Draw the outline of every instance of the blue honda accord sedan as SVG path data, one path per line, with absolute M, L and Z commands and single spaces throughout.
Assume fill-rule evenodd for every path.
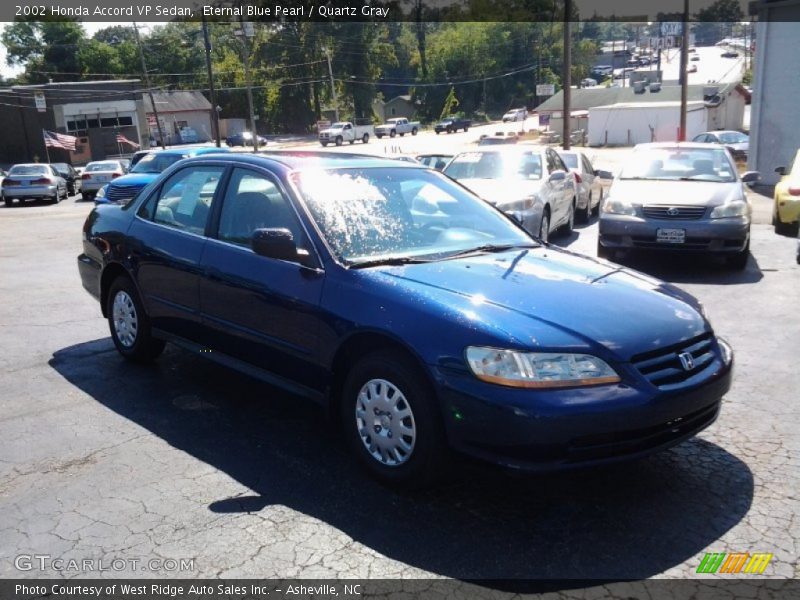
M 138 362 L 155 360 L 167 341 L 319 402 L 334 413 L 354 454 L 376 478 L 399 486 L 433 482 L 452 450 L 518 469 L 551 470 L 634 458 L 678 444 L 713 423 L 730 384 L 733 358 L 730 347 L 713 332 L 698 301 L 680 289 L 637 272 L 550 246 L 530 236 L 514 221 L 439 172 L 410 163 L 348 154 L 276 153 L 261 155 L 206 155 L 179 161 L 127 205 L 97 205 L 85 222 L 83 252 L 77 260 L 83 286 L 99 300 L 116 348 L 125 358 Z

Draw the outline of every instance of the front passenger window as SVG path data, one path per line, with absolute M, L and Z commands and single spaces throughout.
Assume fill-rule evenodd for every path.
M 206 223 L 214 194 L 218 185 L 224 169 L 222 166 L 199 166 L 184 168 L 173 175 L 163 184 L 156 203 L 153 221 L 167 226 L 201 235 L 205 232 Z

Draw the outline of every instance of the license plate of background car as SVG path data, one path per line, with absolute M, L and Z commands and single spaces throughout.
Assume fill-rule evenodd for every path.
M 661 243 L 680 244 L 685 243 L 685 229 L 663 229 L 661 228 L 657 230 L 656 240 Z

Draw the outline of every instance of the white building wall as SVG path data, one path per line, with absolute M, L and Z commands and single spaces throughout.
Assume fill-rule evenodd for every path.
M 797 44 L 800 39 L 800 1 L 792 0 L 759 11 L 759 20 L 757 24 L 753 95 L 751 110 L 751 129 L 748 168 L 762 173 L 762 183 L 775 184 L 780 177 L 774 172 L 775 167 L 787 165 L 800 146 L 800 113 L 797 108 L 800 94 L 800 55 Z
M 596 107 L 589 110 L 588 142 L 589 146 L 623 146 L 654 141 L 677 141 L 678 129 L 680 120 L 679 105 L 671 106 L 639 106 L 633 107 L 619 106 Z M 692 106 L 687 113 L 687 140 L 707 129 L 707 110 L 701 106 Z

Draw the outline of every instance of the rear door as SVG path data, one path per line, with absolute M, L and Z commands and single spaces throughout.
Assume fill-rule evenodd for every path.
M 287 193 L 277 178 L 270 172 L 237 166 L 232 171 L 219 213 L 216 231 L 209 240 L 202 259 L 203 276 L 200 285 L 200 305 L 204 322 L 215 348 L 271 372 L 285 380 L 292 380 L 312 388 L 320 388 L 325 384 L 324 373 L 318 366 L 318 338 L 320 326 L 319 304 L 324 281 L 324 272 L 313 257 L 310 264 L 270 258 L 256 254 L 251 248 L 252 235 L 258 228 L 285 228 L 291 232 L 297 245 L 316 258 L 315 251 Z
M 213 200 L 226 168 L 220 164 L 195 164 L 176 171 L 154 192 L 140 208 L 127 235 L 131 243 L 131 259 L 135 266 L 135 273 L 141 295 L 154 326 L 185 338 L 197 341 L 200 336 L 199 297 L 199 279 L 202 253 L 206 243 L 206 228 Z

